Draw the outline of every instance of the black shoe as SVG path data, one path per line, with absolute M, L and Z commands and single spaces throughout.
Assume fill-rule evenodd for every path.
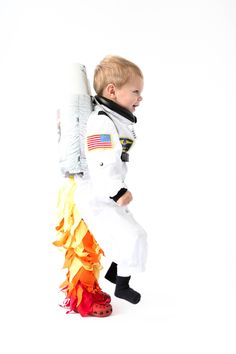
M 141 297 L 141 295 L 137 292 L 131 288 L 129 286 L 129 282 L 131 277 L 123 277 L 118 276 L 117 275 L 116 280 L 115 297 L 121 298 L 130 302 L 134 304 L 136 304 L 140 301 Z
M 112 262 L 106 274 L 105 273 L 105 278 L 111 282 L 115 284 L 116 284 L 117 270 L 117 264 L 114 262 Z

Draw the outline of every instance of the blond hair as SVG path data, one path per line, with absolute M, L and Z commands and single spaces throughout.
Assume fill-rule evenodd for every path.
M 102 95 L 104 89 L 109 83 L 113 83 L 116 87 L 120 88 L 129 81 L 132 77 L 137 76 L 141 77 L 143 80 L 143 75 L 139 67 L 135 64 L 130 61 L 118 56 L 112 56 L 110 55 L 105 57 L 95 69 L 94 76 L 93 86 L 95 91 L 98 95 Z

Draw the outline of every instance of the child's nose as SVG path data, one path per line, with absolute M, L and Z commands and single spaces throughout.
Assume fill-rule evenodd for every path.
M 138 101 L 142 101 L 143 99 L 143 97 L 141 96 L 139 96 Z

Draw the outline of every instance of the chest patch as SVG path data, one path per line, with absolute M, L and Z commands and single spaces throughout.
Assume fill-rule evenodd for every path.
M 87 137 L 87 142 L 88 150 L 91 150 L 101 148 L 105 149 L 106 148 L 112 148 L 112 145 L 111 138 L 110 134 L 98 134 L 96 135 L 92 135 Z
M 133 140 L 132 140 L 128 138 L 121 137 L 120 140 L 120 142 L 122 146 L 122 151 L 124 152 L 128 152 L 131 147 L 133 143 Z

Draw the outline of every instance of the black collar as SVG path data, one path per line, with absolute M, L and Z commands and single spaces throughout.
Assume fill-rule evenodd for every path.
M 102 96 L 97 96 L 96 94 L 95 99 L 98 103 L 103 105 L 114 111 L 119 114 L 126 118 L 132 122 L 135 123 L 137 122 L 137 118 L 127 109 L 121 106 L 115 102 Z

